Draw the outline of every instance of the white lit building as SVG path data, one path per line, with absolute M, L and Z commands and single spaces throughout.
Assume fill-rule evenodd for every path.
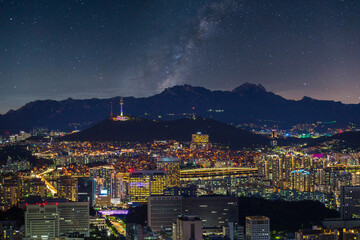
M 270 220 L 268 217 L 262 216 L 249 216 L 247 217 L 246 218 L 246 240 L 270 240 Z

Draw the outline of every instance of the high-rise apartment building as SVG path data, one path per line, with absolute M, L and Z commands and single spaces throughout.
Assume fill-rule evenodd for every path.
M 270 179 L 269 175 L 270 177 L 269 161 L 268 160 L 264 158 L 264 159 L 258 161 L 258 167 L 257 165 L 259 174 L 260 175 L 264 176 L 265 180 L 269 180 Z
M 309 156 L 305 156 L 307 157 L 303 157 L 302 160 L 303 167 L 309 169 L 313 167 L 313 158 Z
M 294 156 L 288 157 L 290 156 L 284 156 L 283 160 L 284 162 L 284 172 L 285 176 L 284 177 L 286 181 L 290 181 L 291 177 L 291 172 L 295 170 L 296 166 L 295 165 L 295 160 Z
M 28 179 L 22 178 L 20 181 L 21 186 L 19 190 L 19 198 L 22 198 L 30 196 L 38 196 L 45 197 L 47 192 L 47 190 L 44 182 L 39 178 L 26 178 Z
M 78 199 L 78 183 L 76 178 L 72 178 L 71 176 L 61 176 L 58 181 L 58 186 L 57 184 L 58 190 L 58 196 L 61 198 L 66 199 L 70 201 L 77 201 Z
M 296 170 L 291 172 L 291 179 L 290 177 L 291 188 L 302 192 L 313 192 L 314 190 L 314 179 L 312 173 L 304 169 L 299 169 L 301 170 Z
M 269 240 L 270 238 L 270 220 L 268 217 L 262 216 L 250 216 L 246 217 L 246 240 Z
M 277 156 L 272 158 L 272 180 L 273 182 L 277 182 L 283 179 L 283 162 L 281 158 Z

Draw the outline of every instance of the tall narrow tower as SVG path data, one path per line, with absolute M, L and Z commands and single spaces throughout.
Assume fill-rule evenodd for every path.
M 120 116 L 123 117 L 123 98 L 121 95 L 120 103 L 121 111 Z

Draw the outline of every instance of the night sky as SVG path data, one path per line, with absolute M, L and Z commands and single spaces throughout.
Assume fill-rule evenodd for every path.
M 129 1 L 85 0 L 70 1 L 38 0 L 0 0 L 0 113 L 4 113 L 11 108 L 17 108 L 30 101 L 40 99 L 93 98 L 105 98 L 122 95 L 127 96 L 149 96 L 160 92 L 165 88 L 184 83 L 213 89 L 230 90 L 245 82 L 260 83 L 267 89 L 290 99 L 301 99 L 304 95 L 319 99 L 340 100 L 347 103 L 360 103 L 360 1 L 356 0 L 236 0 L 215 1 L 187 0 L 159 0 Z

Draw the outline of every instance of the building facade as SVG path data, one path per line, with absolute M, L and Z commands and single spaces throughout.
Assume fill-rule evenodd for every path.
M 78 234 L 84 237 L 89 237 L 90 233 L 89 226 L 89 202 L 70 202 L 61 201 L 57 202 L 48 202 L 37 203 L 33 205 L 27 205 L 25 216 L 25 239 L 54 239 L 60 236 L 64 236 L 68 234 Z
M 341 188 L 341 192 L 340 199 L 341 197 L 340 204 L 340 208 L 341 218 L 345 220 L 358 219 L 360 219 L 360 186 L 342 186 Z
M 203 222 L 203 227 L 210 228 L 222 228 L 223 226 L 227 226 L 229 222 L 238 223 L 238 212 L 239 208 L 238 203 L 238 198 L 230 196 L 202 196 L 200 197 L 189 197 L 183 198 L 183 202 L 182 211 L 184 215 L 194 215 L 199 217 Z
M 175 240 L 202 240 L 202 222 L 200 218 L 193 216 L 180 216 L 182 217 L 178 217 L 176 222 L 173 226 L 173 230 L 172 239 Z
M 146 171 L 135 171 L 130 173 L 129 180 L 129 192 L 130 202 L 147 202 L 149 196 L 154 195 L 162 195 L 166 185 L 166 172 L 162 170 L 148 170 Z
M 25 239 L 54 239 L 59 236 L 59 216 L 58 205 L 42 205 L 28 205 L 25 214 Z
M 159 158 L 157 162 L 157 166 L 158 170 L 165 170 L 167 174 L 166 186 L 169 187 L 179 187 L 180 185 L 180 160 L 177 158 Z
M 246 218 L 246 240 L 270 240 L 270 220 L 268 217 L 262 216 L 249 216 L 247 217 Z
M 148 225 L 153 232 L 157 232 L 161 230 L 171 231 L 173 223 L 176 223 L 176 220 L 182 212 L 182 196 L 150 196 L 148 199 Z

